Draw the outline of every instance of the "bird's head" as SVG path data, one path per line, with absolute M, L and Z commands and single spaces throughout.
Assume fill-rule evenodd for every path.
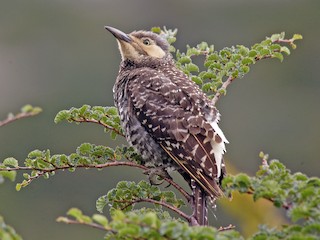
M 117 29 L 112 27 L 106 26 L 105 28 L 114 35 L 118 42 L 119 48 L 121 54 L 122 60 L 129 60 L 135 62 L 143 61 L 147 59 L 162 59 L 169 55 L 169 46 L 168 42 L 164 38 L 157 34 L 147 31 L 135 31 L 129 34 L 127 34 Z

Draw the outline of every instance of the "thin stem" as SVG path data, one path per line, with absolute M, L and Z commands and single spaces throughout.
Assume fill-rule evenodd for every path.
M 159 201 L 151 199 L 145 198 L 140 198 L 129 202 L 128 201 L 128 205 L 123 208 L 122 210 L 136 203 L 145 202 L 153 203 L 154 204 L 158 204 L 167 208 L 175 212 L 179 215 L 185 219 L 189 222 L 191 221 L 191 217 L 183 212 L 177 208 L 163 201 Z M 123 202 L 122 200 L 121 202 Z
M 233 77 L 230 76 L 222 85 L 217 91 L 217 92 L 212 100 L 213 104 L 215 105 L 219 99 L 220 99 L 222 95 L 220 90 L 224 90 L 225 91 L 229 85 L 233 82 L 234 78 L 235 79 L 237 78 Z M 276 40 L 271 42 L 274 43 L 284 43 L 292 45 L 294 41 L 294 39 L 278 39 Z M 258 61 L 264 59 L 272 58 L 273 57 L 270 53 L 270 55 L 259 56 L 255 58 L 255 61 Z M 274 52 L 280 52 L 280 50 L 274 50 Z
M 104 231 L 110 231 L 114 233 L 116 233 L 115 231 L 110 228 L 102 227 L 104 226 L 94 223 L 81 222 L 79 221 L 67 218 L 64 218 L 64 220 L 60 222 L 62 222 L 67 224 L 71 224 L 84 225 L 98 229 Z M 57 221 L 59 221 L 58 219 Z
M 222 85 L 219 89 L 218 92 L 217 92 L 212 100 L 213 104 L 215 105 L 222 95 L 221 91 L 219 90 L 226 90 L 227 88 L 232 82 L 235 78 L 233 77 L 229 77 Z
M 67 165 L 61 166 L 56 166 L 52 168 L 46 168 L 40 169 L 42 168 L 22 167 L 0 168 L 0 171 L 13 171 L 28 170 L 32 171 L 33 170 L 39 171 L 39 172 L 36 176 L 28 178 L 28 182 L 30 182 L 35 179 L 43 175 L 48 172 L 48 173 L 53 172 L 59 170 L 63 170 L 68 169 L 73 167 L 78 168 L 88 168 L 92 169 L 93 168 L 100 169 L 109 167 L 122 166 L 126 166 L 133 167 L 141 169 L 145 171 L 149 169 L 148 168 L 142 165 L 133 162 L 129 162 L 113 161 L 114 162 L 110 162 L 101 164 L 93 165 L 94 164 L 84 165 L 71 166 Z M 169 178 L 164 178 L 165 182 L 166 181 L 180 192 L 186 199 L 188 202 L 191 198 L 191 197 L 184 189 L 171 179 Z
M 222 226 L 218 228 L 218 231 L 225 231 L 230 230 L 235 228 L 235 226 L 231 224 L 225 227 L 222 227 Z
M 289 210 L 291 208 L 291 204 L 289 203 L 286 203 L 282 204 L 282 206 L 285 210 Z M 273 203 L 275 202 L 274 199 L 266 197 L 263 197 L 263 199 L 265 199 Z M 254 194 L 254 190 L 251 190 L 247 191 L 247 194 L 253 195 Z
M 40 112 L 24 112 L 22 113 L 18 113 L 17 115 L 11 116 L 9 115 L 5 120 L 1 121 L 0 122 L 0 127 L 1 127 L 17 120 L 24 118 L 30 117 L 38 114 Z
M 117 133 L 119 135 L 124 137 L 125 135 L 120 131 L 115 128 L 108 125 L 100 121 L 92 119 L 80 118 L 71 118 L 72 121 L 78 122 L 82 123 L 80 122 L 88 122 L 95 123 L 101 125 L 106 128 Z

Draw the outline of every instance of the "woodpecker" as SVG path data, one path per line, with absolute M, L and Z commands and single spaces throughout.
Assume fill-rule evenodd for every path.
M 117 40 L 122 59 L 118 75 L 113 89 L 115 105 L 118 109 L 122 126 L 129 144 L 133 146 L 142 157 L 147 165 L 166 172 L 176 170 L 187 180 L 191 187 L 193 193 L 194 209 L 193 216 L 195 220 L 191 225 L 208 225 L 207 208 L 208 200 L 214 201 L 223 194 L 220 188 L 221 181 L 226 173 L 223 155 L 226 150 L 225 145 L 228 141 L 218 125 L 220 114 L 214 105 L 194 82 L 176 66 L 173 57 L 169 51 L 169 44 L 163 36 L 147 31 L 134 31 L 128 34 L 107 25 L 106 28 Z

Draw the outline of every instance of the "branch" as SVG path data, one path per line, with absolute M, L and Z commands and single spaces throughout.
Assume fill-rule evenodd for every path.
M 8 124 L 20 119 L 34 116 L 38 114 L 42 111 L 41 108 L 37 107 L 32 107 L 31 105 L 27 105 L 23 107 L 22 106 L 21 113 L 15 114 L 17 115 L 9 114 L 8 117 L 4 120 L 0 121 L 0 127 L 1 127 Z
M 126 136 L 123 133 L 112 127 L 102 122 L 97 120 L 91 119 L 81 118 L 83 119 L 75 118 L 71 118 L 72 121 L 81 123 L 84 122 L 88 122 L 95 123 L 101 125 L 107 129 L 113 131 L 119 135 L 123 137 Z
M 16 167 L 0 168 L 0 171 L 17 171 L 26 170 L 30 171 L 34 170 L 39 171 L 36 176 L 31 176 L 27 181 L 27 185 L 35 179 L 40 177 L 46 174 L 46 173 L 50 173 L 59 170 L 63 170 L 73 168 L 87 168 L 94 169 L 92 168 L 100 169 L 109 167 L 122 166 L 126 166 L 133 167 L 141 169 L 145 171 L 149 169 L 148 168 L 142 165 L 132 162 L 127 162 L 115 161 L 113 162 L 108 162 L 108 163 L 93 165 L 95 164 L 84 165 L 86 164 L 74 166 L 70 165 L 59 166 L 55 166 L 52 168 L 46 168 L 40 169 L 42 168 L 24 167 Z M 164 178 L 165 182 L 166 181 L 175 188 L 185 197 L 187 201 L 191 201 L 191 196 L 184 189 L 171 179 L 169 178 Z
M 160 205 L 165 207 L 175 212 L 179 215 L 185 219 L 189 222 L 191 221 L 191 217 L 186 214 L 177 208 L 165 202 L 146 198 L 141 198 L 134 200 L 127 203 L 129 204 L 121 209 L 122 210 L 123 210 L 128 207 L 136 203 L 145 202 L 147 202 Z M 128 201 L 116 201 L 122 203 Z
M 231 49 L 226 48 L 221 51 L 214 56 L 215 61 L 207 60 L 211 57 L 209 53 L 208 57 L 205 62 L 206 67 L 210 68 L 210 74 L 213 68 L 213 73 L 217 76 L 223 72 L 223 76 L 216 82 L 218 83 L 213 83 L 205 88 L 212 89 L 218 89 L 214 90 L 215 94 L 212 101 L 215 105 L 222 95 L 226 93 L 227 87 L 231 84 L 234 79 L 241 77 L 248 73 L 250 69 L 249 66 L 260 60 L 264 59 L 273 58 L 277 58 L 281 61 L 283 61 L 283 53 L 290 54 L 290 50 L 284 45 L 289 44 L 293 50 L 296 48 L 294 41 L 302 39 L 302 36 L 298 34 L 293 35 L 292 39 L 284 39 L 285 35 L 283 33 L 279 34 L 275 34 L 258 44 L 253 45 L 250 49 L 243 46 Z M 240 60 L 235 60 L 231 57 L 235 52 L 236 49 L 238 56 L 242 55 L 242 59 L 241 57 Z M 215 63 L 220 67 L 216 68 L 210 66 L 214 65 L 211 63 Z M 219 86 L 221 82 L 222 86 L 220 88 Z M 222 80 L 227 77 L 226 81 Z M 202 83 L 200 76 L 200 83 Z M 221 71 L 221 66 L 223 66 Z
M 220 232 L 224 231 L 231 230 L 235 228 L 235 226 L 231 224 L 227 225 L 229 226 L 223 227 L 222 226 L 218 228 L 218 231 L 222 231 Z
M 290 203 L 283 203 L 282 205 L 282 209 L 283 208 L 286 210 L 288 210 L 292 207 Z M 263 196 L 265 197 L 262 198 L 273 203 L 276 201 L 272 198 Z M 254 194 L 254 190 L 253 189 L 248 191 L 247 190 L 247 194 L 253 195 Z
M 237 79 L 234 77 L 229 77 L 222 85 L 218 91 L 215 95 L 213 99 L 212 100 L 213 104 L 215 105 L 222 95 L 222 92 L 226 92 L 225 91 L 230 84 L 231 84 L 234 79 Z
M 60 217 L 55 221 L 59 222 L 62 222 L 68 224 L 72 224 L 83 225 L 91 227 L 104 231 L 110 231 L 114 233 L 116 233 L 116 231 L 112 230 L 114 229 L 104 227 L 104 226 L 94 223 L 87 222 L 83 222 L 64 217 Z

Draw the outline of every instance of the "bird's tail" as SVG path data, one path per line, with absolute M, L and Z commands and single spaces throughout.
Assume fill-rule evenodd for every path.
M 197 182 L 192 179 L 190 184 L 192 189 L 193 194 L 193 216 L 195 219 L 195 221 L 190 223 L 192 224 L 190 225 L 208 225 L 208 212 L 207 195 L 197 183 Z

